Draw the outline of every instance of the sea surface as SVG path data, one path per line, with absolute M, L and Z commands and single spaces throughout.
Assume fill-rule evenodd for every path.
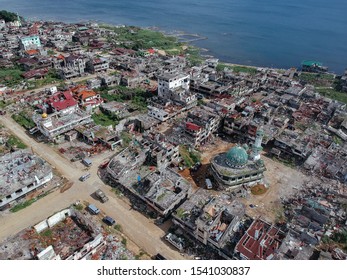
M 18 13 L 28 19 L 56 20 L 70 22 L 92 20 L 106 23 L 132 25 L 143 27 L 155 26 L 166 31 L 180 30 L 190 33 L 196 33 L 208 39 L 194 42 L 196 46 L 207 49 L 209 54 L 227 62 L 251 65 L 284 68 L 299 67 L 302 60 L 316 60 L 321 62 L 331 70 L 341 75 L 347 66 L 347 0 L 169 0 L 32 0 L 0 0 L 0 10 L 4 9 Z

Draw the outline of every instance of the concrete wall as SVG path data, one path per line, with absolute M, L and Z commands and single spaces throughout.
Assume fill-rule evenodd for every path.
M 65 209 L 57 213 L 45 220 L 34 226 L 34 227 L 38 234 L 48 228 L 52 227 L 61 221 L 62 221 L 67 217 L 65 216 L 70 216 L 73 214 L 71 210 L 69 209 Z
M 71 215 L 70 209 L 65 209 L 59 212 L 47 219 L 48 226 L 51 227 L 52 227 L 61 221 L 65 220 L 66 217 Z

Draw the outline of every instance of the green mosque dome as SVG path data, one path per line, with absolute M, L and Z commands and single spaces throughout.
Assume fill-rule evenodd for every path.
M 248 155 L 245 149 L 240 146 L 236 146 L 232 148 L 227 152 L 226 159 L 227 163 L 232 167 L 241 167 L 247 164 L 248 160 Z

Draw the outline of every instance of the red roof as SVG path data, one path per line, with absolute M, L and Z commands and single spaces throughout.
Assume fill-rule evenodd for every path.
M 150 54 L 154 54 L 155 52 L 155 50 L 151 48 L 152 49 L 148 49 L 148 51 Z
M 32 49 L 30 50 L 28 50 L 25 52 L 29 55 L 33 55 L 38 54 L 38 50 Z
M 284 237 L 285 237 L 283 233 L 280 233 L 280 230 L 275 227 L 268 224 L 260 220 L 255 220 L 252 224 L 248 229 L 236 246 L 236 251 L 240 252 L 244 257 L 250 260 L 263 260 L 272 258 L 274 256 L 275 252 L 280 246 Z
M 63 92 L 58 92 L 56 93 L 45 102 L 47 103 L 57 111 L 59 111 L 67 108 L 72 107 L 77 105 L 77 102 L 74 98 L 73 100 L 72 94 L 70 91 L 67 91 Z
M 186 129 L 193 130 L 193 131 L 197 131 L 201 129 L 201 127 L 193 123 L 189 122 L 187 122 L 186 125 Z

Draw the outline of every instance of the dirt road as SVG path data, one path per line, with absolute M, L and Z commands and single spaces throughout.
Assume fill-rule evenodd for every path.
M 78 179 L 85 171 L 83 166 L 76 163 L 72 163 L 63 157 L 47 144 L 42 143 L 38 143 L 27 135 L 22 127 L 17 124 L 10 116 L 1 116 L 0 121 L 15 135 L 19 138 L 30 148 L 41 157 L 51 164 L 55 168 L 66 178 L 74 183 L 73 187 L 62 193 L 58 190 L 39 200 L 27 208 L 18 212 L 0 216 L 0 242 L 7 237 L 15 234 L 25 228 L 32 226 L 48 217 L 58 211 L 69 206 L 77 200 L 91 202 L 108 215 L 113 217 L 122 226 L 124 234 L 138 246 L 151 255 L 160 253 L 169 259 L 183 259 L 179 252 L 171 248 L 163 239 L 165 232 L 140 213 L 131 209 L 129 205 L 120 199 L 112 192 L 110 187 L 103 184 L 97 175 L 97 165 L 96 161 L 89 171 L 92 175 L 91 178 L 82 183 Z M 103 189 L 110 199 L 107 203 L 103 204 L 93 199 L 90 195 L 99 187 Z M 102 162 L 105 158 L 101 155 L 98 161 Z

